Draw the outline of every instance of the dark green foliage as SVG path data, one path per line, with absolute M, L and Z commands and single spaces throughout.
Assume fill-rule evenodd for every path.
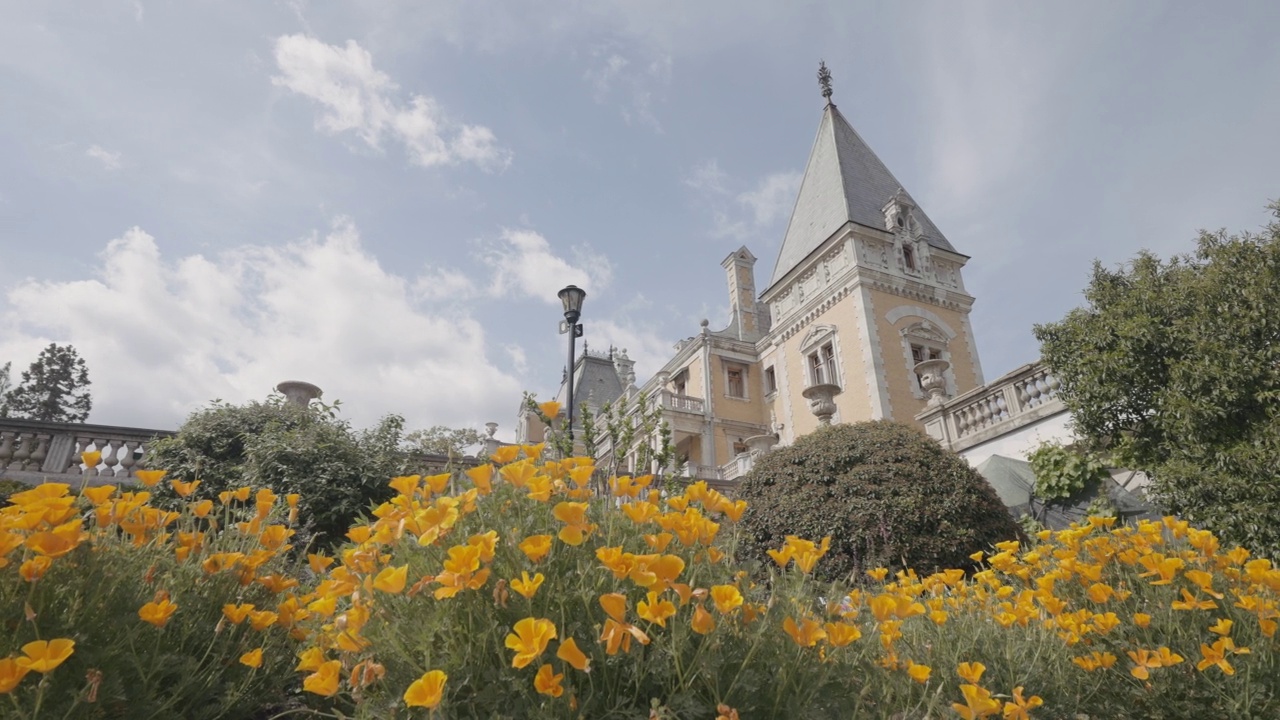
M 1201 233 L 1196 252 L 1164 261 L 1145 251 L 1128 265 L 1113 272 L 1096 263 L 1085 296 L 1087 303 L 1058 322 L 1036 327 L 1043 358 L 1062 383 L 1060 395 L 1072 413 L 1076 429 L 1085 440 L 1113 452 L 1115 464 L 1148 471 L 1153 479 L 1151 494 L 1169 510 L 1218 533 L 1227 542 L 1240 543 L 1266 556 L 1280 553 L 1280 480 L 1280 320 L 1280 222 L 1271 222 L 1261 234 Z M 1270 207 L 1280 218 L 1280 203 Z
M 768 561 L 763 551 L 781 546 L 787 534 L 817 541 L 829 534 L 832 546 L 815 570 L 823 579 L 843 579 L 881 565 L 893 569 L 909 567 L 923 574 L 942 568 L 958 568 L 973 565 L 968 556 L 997 542 L 1021 537 L 1021 531 L 986 481 L 964 461 L 911 426 L 886 420 L 825 427 L 761 458 L 743 481 L 739 495 L 750 503 L 743 520 L 752 553 Z
M 401 447 L 402 418 L 388 415 L 376 428 L 355 432 L 346 421 L 338 420 L 331 409 L 316 402 L 304 409 L 274 396 L 264 403 L 253 402 L 243 406 L 218 403 L 192 414 L 175 436 L 154 442 L 146 459 L 150 467 L 166 470 L 171 478 L 202 481 L 195 497 L 216 499 L 219 492 L 247 485 L 270 488 L 282 497 L 289 493 L 300 493 L 300 520 L 304 530 L 315 534 L 317 543 L 327 545 L 339 541 L 356 518 L 392 495 L 387 481 L 406 470 L 409 455 Z M 160 498 L 173 494 L 166 483 L 156 489 Z
M 485 439 L 474 428 L 452 428 L 441 425 L 436 425 L 427 429 L 413 431 L 404 438 L 405 443 L 413 450 L 421 453 L 454 457 L 461 457 L 469 453 L 474 453 Z
M 50 422 L 80 423 L 87 420 L 93 403 L 88 388 L 90 382 L 85 362 L 71 345 L 61 346 L 51 343 L 22 375 L 20 383 L 3 395 L 3 416 Z M 9 383 L 9 363 L 5 364 L 1 386 Z
M 1065 447 L 1058 443 L 1045 443 L 1028 455 L 1028 460 L 1035 475 L 1034 493 L 1037 498 L 1048 501 L 1066 500 L 1096 486 L 1101 481 L 1109 477 L 1105 464 L 1093 454 L 1078 449 Z

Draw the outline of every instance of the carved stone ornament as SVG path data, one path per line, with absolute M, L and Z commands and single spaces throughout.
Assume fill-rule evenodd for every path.
M 837 408 L 833 398 L 842 392 L 842 387 L 831 383 L 822 383 L 805 388 L 802 393 L 803 397 L 809 401 L 810 410 L 818 419 L 821 425 L 830 425 Z
M 750 455 L 754 462 L 770 452 L 779 440 L 777 436 L 773 434 L 767 434 L 748 437 L 744 440 L 749 449 Z
M 947 399 L 945 374 L 951 365 L 948 361 L 941 359 L 934 359 L 921 362 L 914 366 L 914 372 L 919 376 L 921 387 L 928 396 L 928 406 L 935 406 L 943 404 Z
M 902 335 L 916 337 L 946 346 L 950 340 L 943 333 L 937 330 L 929 323 L 916 323 L 903 330 Z
M 276 390 L 284 394 L 287 401 L 292 404 L 302 407 L 307 407 L 312 399 L 316 399 L 322 396 L 322 391 L 318 386 L 304 381 L 283 381 L 276 386 Z

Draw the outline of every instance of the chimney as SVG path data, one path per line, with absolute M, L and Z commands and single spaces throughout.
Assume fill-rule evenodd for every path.
M 736 326 L 739 340 L 756 340 L 761 334 L 761 325 L 757 310 L 757 301 L 754 280 L 754 266 L 756 259 L 744 245 L 724 259 L 722 266 L 726 269 L 728 288 L 730 300 L 731 324 Z

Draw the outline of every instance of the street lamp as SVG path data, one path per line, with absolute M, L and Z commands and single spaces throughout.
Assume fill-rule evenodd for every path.
M 573 452 L 574 433 L 573 429 L 574 415 L 574 391 L 575 339 L 583 335 L 583 326 L 579 321 L 581 314 L 582 303 L 586 295 L 584 290 L 573 285 L 569 285 L 557 293 L 562 302 L 565 320 L 560 323 L 560 334 L 569 334 L 569 339 L 567 387 L 568 423 L 568 435 L 570 452 Z

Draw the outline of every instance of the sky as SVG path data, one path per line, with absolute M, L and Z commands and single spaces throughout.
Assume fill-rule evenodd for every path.
M 51 342 L 73 344 L 89 365 L 96 423 L 168 429 L 213 400 L 263 400 L 282 379 L 310 380 L 358 427 L 400 413 L 411 427 L 499 424 L 500 439 L 512 431 L 522 391 L 554 396 L 567 353 L 556 290 L 572 282 L 588 290 L 582 320 L 591 349 L 626 348 L 643 383 L 707 317 L 715 330 L 729 322 L 722 259 L 744 243 L 758 258 L 757 287 L 770 276 L 824 103 L 814 75 L 820 58 L 832 69 L 837 106 L 969 262 L 964 272 L 981 359 L 988 380 L 1039 357 L 1032 329 L 1079 306 L 1093 260 L 1117 266 L 1145 248 L 1164 255 L 1192 250 L 1198 229 L 1257 230 L 1279 193 L 1280 3 L 1048 2 L 1044 3 L 611 0 L 511 3 L 492 0 L 204 1 L 107 0 L 83 3 L 0 1 L 0 356 L 18 374 Z

